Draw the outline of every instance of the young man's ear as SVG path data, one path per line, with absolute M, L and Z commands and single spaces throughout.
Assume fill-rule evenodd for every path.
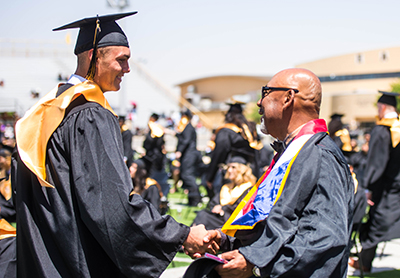
M 88 56 L 90 62 L 91 60 L 93 55 L 93 51 L 94 49 L 93 48 L 88 51 Z

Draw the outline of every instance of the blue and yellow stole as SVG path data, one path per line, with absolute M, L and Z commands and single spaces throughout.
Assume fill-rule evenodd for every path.
M 315 134 L 319 132 L 327 132 L 326 122 L 322 119 L 316 119 L 305 124 L 281 156 L 277 160 L 277 154 L 274 158 L 268 169 L 253 187 L 237 207 L 228 220 L 221 229 L 224 233 L 230 236 L 234 236 L 238 230 L 251 230 L 259 222 L 267 218 L 273 206 L 278 200 L 283 190 L 291 168 L 297 156 L 306 142 Z

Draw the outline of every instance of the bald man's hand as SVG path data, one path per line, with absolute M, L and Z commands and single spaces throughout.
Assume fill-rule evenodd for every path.
M 219 257 L 228 261 L 227 263 L 216 266 L 215 269 L 222 278 L 233 278 L 231 277 L 240 278 L 245 278 L 253 276 L 252 270 L 254 265 L 247 261 L 242 254 L 241 255 L 237 249 L 232 251 L 228 252 L 219 255 Z
M 185 254 L 189 256 L 194 259 L 203 256 L 207 252 L 215 255 L 220 249 L 221 235 L 218 230 L 210 230 L 206 231 L 203 224 L 191 227 L 191 231 L 187 239 L 183 245 Z

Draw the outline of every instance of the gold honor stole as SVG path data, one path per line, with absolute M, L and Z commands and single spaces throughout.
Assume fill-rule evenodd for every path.
M 381 125 L 390 127 L 390 128 L 392 143 L 393 148 L 394 148 L 399 144 L 400 140 L 400 123 L 399 119 L 395 118 L 383 118 L 376 123 L 377 125 Z
M 14 237 L 16 236 L 16 229 L 4 219 L 0 219 L 0 240 L 5 239 L 3 238 Z
M 267 170 L 263 175 L 239 204 L 226 223 L 222 227 L 222 232 L 229 236 L 234 236 L 238 230 L 252 230 L 256 224 L 268 217 L 270 211 L 280 197 L 293 164 L 297 156 L 305 144 L 312 136 L 318 132 L 327 132 L 325 120 L 319 119 L 307 123 L 283 153 L 280 158 L 276 161 L 276 156 Z
M 56 95 L 59 85 L 51 91 L 34 105 L 31 109 L 26 112 L 25 116 L 18 121 L 16 125 L 16 139 L 18 151 L 22 161 L 37 177 L 42 186 L 54 188 L 55 187 L 46 181 L 46 171 L 45 167 L 47 143 L 53 133 L 63 120 L 65 111 L 72 101 L 76 99 L 78 96 L 83 95 L 87 101 L 97 103 L 117 116 L 110 106 L 102 91 L 98 85 L 92 81 L 85 81 L 68 89 L 57 98 Z

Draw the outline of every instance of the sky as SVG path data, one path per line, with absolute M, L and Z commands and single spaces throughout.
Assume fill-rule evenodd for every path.
M 138 14 L 118 21 L 129 38 L 133 60 L 140 63 L 161 82 L 170 87 L 189 80 L 216 75 L 256 75 L 265 76 L 272 75 L 280 70 L 303 63 L 334 56 L 356 52 L 396 46 L 400 46 L 400 14 L 400 1 L 396 0 L 338 0 L 334 1 L 320 0 L 180 0 L 128 0 L 129 6 L 122 11 L 138 11 Z M 64 41 L 67 31 L 51 32 L 52 29 L 85 17 L 116 13 L 121 10 L 107 6 L 107 0 L 71 0 L 67 1 L 43 0 L 14 0 L 2 5 L 0 13 L 0 38 L 13 39 L 23 39 L 43 41 L 51 40 Z M 69 31 L 74 42 L 78 31 Z

